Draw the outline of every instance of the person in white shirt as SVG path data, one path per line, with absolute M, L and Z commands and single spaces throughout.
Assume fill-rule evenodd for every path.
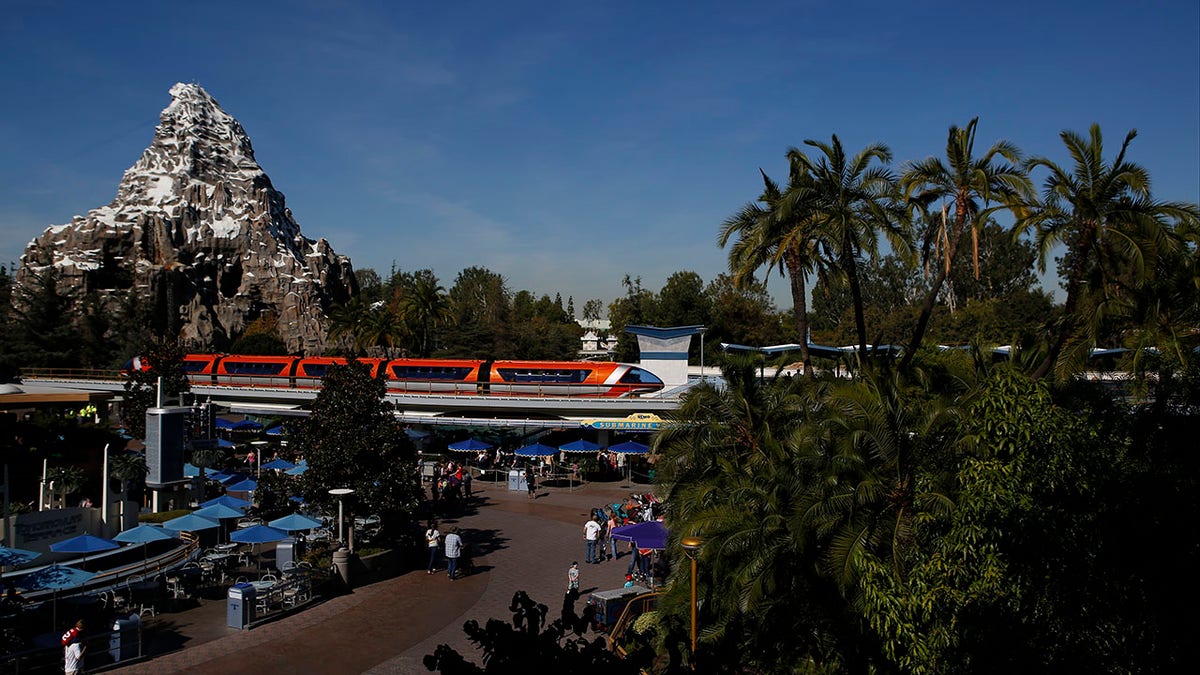
M 448 565 L 448 575 L 451 580 L 455 580 L 458 560 L 461 554 L 462 548 L 462 540 L 459 534 L 459 528 L 455 526 L 445 538 L 445 555 Z
M 601 527 L 599 523 L 593 518 L 589 518 L 584 527 L 584 536 L 586 543 L 585 563 L 600 563 L 597 553 L 597 543 Z
M 427 570 L 427 574 L 432 574 L 436 569 L 436 565 L 437 555 L 440 548 L 440 541 L 441 535 L 437 528 L 437 524 L 436 520 L 430 520 L 425 535 L 429 552 L 429 558 Z

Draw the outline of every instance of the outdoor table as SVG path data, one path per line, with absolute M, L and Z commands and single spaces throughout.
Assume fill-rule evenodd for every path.
M 220 553 L 227 553 L 232 551 L 236 549 L 238 545 L 237 543 L 220 543 L 222 544 L 217 544 L 212 548 Z

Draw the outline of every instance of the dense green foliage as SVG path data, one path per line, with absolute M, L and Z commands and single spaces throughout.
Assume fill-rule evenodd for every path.
M 705 670 L 733 672 L 1164 672 L 1191 660 L 1186 628 L 1175 622 L 1197 598 L 1156 571 L 1189 569 L 1200 562 L 1199 470 L 1187 426 L 1196 424 L 1200 403 L 1186 376 L 1167 395 L 1173 402 L 1146 407 L 1111 400 L 1102 388 L 1084 382 L 1056 391 L 1009 366 L 972 368 L 956 354 L 906 374 L 870 371 L 853 381 L 792 378 L 761 382 L 750 363 L 730 364 L 726 387 L 694 389 L 675 418 L 684 423 L 659 435 L 658 491 L 666 497 L 673 548 L 682 536 L 699 535 L 705 543 L 699 554 L 700 647 L 693 660 Z M 679 651 L 686 654 L 690 583 L 687 565 L 676 565 L 662 608 Z
M 290 450 L 307 460 L 309 469 L 302 476 L 301 491 L 306 503 L 330 513 L 337 513 L 338 500 L 327 492 L 332 488 L 349 488 L 356 491 L 344 504 L 354 515 L 380 515 L 385 536 L 395 538 L 403 535 L 419 500 L 420 490 L 416 468 L 416 450 L 395 420 L 392 405 L 385 400 L 385 381 L 371 377 L 365 364 L 353 360 L 348 365 L 331 367 L 324 379 L 323 386 L 312 406 L 312 412 L 291 435 Z

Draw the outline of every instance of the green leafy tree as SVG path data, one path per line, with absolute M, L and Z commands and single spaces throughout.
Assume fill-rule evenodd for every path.
M 120 485 L 122 526 L 124 522 L 124 504 L 128 499 L 129 491 L 144 483 L 145 478 L 148 474 L 148 467 L 144 456 L 138 453 L 128 452 L 123 452 L 109 456 L 109 472 L 111 477 L 116 479 Z
M 184 349 L 178 340 L 163 338 L 151 338 L 140 352 L 141 357 L 150 366 L 148 370 L 137 370 L 130 372 L 123 386 L 125 393 L 121 414 L 121 421 L 132 437 L 145 439 L 145 412 L 158 402 L 158 384 L 161 377 L 164 406 L 169 401 L 190 390 L 190 384 L 183 366 Z
M 51 490 L 59 496 L 59 507 L 66 507 L 68 503 L 67 497 L 81 488 L 86 481 L 86 473 L 82 468 L 75 466 L 58 466 L 47 469 L 47 478 Z
M 637 341 L 635 337 L 625 332 L 625 327 L 632 325 L 644 325 L 655 317 L 655 307 L 657 300 L 653 292 L 642 287 L 641 277 L 632 278 L 626 274 L 621 283 L 626 291 L 625 296 L 616 300 L 610 304 L 608 313 L 611 331 L 619 336 L 614 358 L 623 362 L 636 362 L 638 358 Z
M 705 289 L 712 312 L 712 317 L 707 324 L 706 343 L 711 349 L 723 342 L 751 345 L 771 345 L 786 342 L 787 331 L 783 315 L 776 311 L 770 294 L 762 281 L 752 279 L 736 285 L 728 274 L 720 274 Z
M 327 493 L 330 488 L 348 488 L 356 490 L 349 504 L 354 512 L 377 514 L 382 518 L 385 535 L 394 538 L 401 536 L 419 499 L 420 489 L 417 481 L 415 448 L 396 422 L 392 405 L 385 400 L 386 384 L 383 379 L 371 378 L 366 365 L 352 360 L 348 365 L 331 367 L 323 380 L 322 388 L 313 404 L 312 413 L 291 438 L 291 447 L 308 462 L 308 469 L 302 477 L 301 487 L 307 503 L 336 512 L 337 501 Z
M 430 270 L 423 270 L 415 275 L 411 286 L 404 289 L 397 302 L 399 316 L 409 331 L 416 337 L 417 355 L 424 357 L 429 356 L 434 347 L 435 330 L 449 321 L 451 316 L 451 306 L 444 288 L 438 284 L 437 279 Z
M 77 347 L 77 334 L 71 322 L 74 310 L 74 298 L 69 292 L 60 290 L 58 269 L 51 265 L 36 271 L 30 271 L 24 282 L 15 286 L 13 296 L 15 341 L 22 365 L 28 367 L 77 367 L 80 363 Z
M 1157 201 L 1151 196 L 1149 172 L 1125 158 L 1136 131 L 1129 131 L 1112 163 L 1105 161 L 1103 139 L 1099 125 L 1091 125 L 1088 138 L 1067 130 L 1059 134 L 1074 164 L 1069 171 L 1042 157 L 1031 160 L 1028 166 L 1048 170 L 1040 199 L 1018 223 L 1020 231 L 1032 231 L 1038 248 L 1042 270 L 1054 245 L 1066 244 L 1069 262 L 1065 277 L 1066 289 L 1062 318 L 1053 334 L 1045 357 L 1033 374 L 1043 378 L 1052 372 L 1060 379 L 1078 365 L 1095 342 L 1091 327 L 1104 311 L 1098 307 L 1120 289 L 1121 283 L 1138 287 L 1154 276 L 1156 256 L 1176 246 L 1173 229 L 1192 227 L 1200 220 L 1200 211 L 1195 204 Z M 1095 297 L 1090 315 L 1081 315 L 1084 297 L 1093 293 Z
M 1021 153 L 1016 146 L 1006 141 L 998 141 L 980 157 L 973 156 L 978 118 L 973 118 L 965 128 L 950 126 L 946 147 L 946 162 L 934 157 L 908 164 L 901 180 L 902 192 L 912 205 L 926 213 L 931 205 L 942 201 L 942 219 L 924 219 L 926 224 L 921 253 L 926 264 L 935 270 L 913 334 L 901 363 L 901 368 L 907 368 L 922 344 L 935 303 L 950 272 L 963 235 L 969 227 L 972 235 L 975 279 L 979 279 L 978 246 L 979 231 L 993 211 L 989 204 L 995 201 L 1017 208 L 1031 197 L 1032 186 L 1026 173 L 1020 165 Z M 952 226 L 946 219 L 947 201 L 952 205 L 954 216 Z
M 806 174 L 808 178 L 789 189 L 785 199 L 807 213 L 824 249 L 834 257 L 832 261 L 844 276 L 849 286 L 854 312 L 860 359 L 867 359 L 867 331 L 864 315 L 864 300 L 859 275 L 862 257 L 876 255 L 880 234 L 886 237 L 895 253 L 907 252 L 910 248 L 904 229 L 898 223 L 902 218 L 893 201 L 896 185 L 893 175 L 884 166 L 892 160 L 891 151 L 883 144 L 870 144 L 852 157 L 847 156 L 839 138 L 834 134 L 830 143 L 806 139 L 805 144 L 818 150 L 820 154 L 811 158 L 798 148 L 789 149 L 788 156 L 794 172 Z
M 810 274 L 827 270 L 820 250 L 821 240 L 817 235 L 813 199 L 817 192 L 809 190 L 811 178 L 800 161 L 792 159 L 787 198 L 779 186 L 760 170 L 764 185 L 763 191 L 756 202 L 749 203 L 723 223 L 718 238 L 718 244 L 724 248 L 735 235 L 738 239 L 730 248 L 728 263 L 735 284 L 745 284 L 759 268 L 766 267 L 768 273 L 775 269 L 788 278 L 791 295 L 794 319 L 805 375 L 812 377 L 812 367 L 808 346 L 809 320 L 807 280 Z

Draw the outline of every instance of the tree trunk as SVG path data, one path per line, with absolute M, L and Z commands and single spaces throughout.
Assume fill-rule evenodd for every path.
M 864 310 L 857 270 L 857 264 L 849 241 L 845 240 L 842 246 L 842 258 L 851 292 L 854 309 L 857 335 L 859 344 L 860 366 L 866 363 L 867 358 L 866 333 Z
M 803 371 L 806 378 L 812 378 L 813 374 L 808 345 L 808 319 L 805 276 L 794 255 L 788 255 L 785 260 L 788 271 L 795 323 L 800 336 L 800 349 L 803 366 Z
M 1089 224 L 1085 232 L 1081 233 L 1076 249 L 1076 257 L 1070 273 L 1060 326 L 1045 358 L 1030 377 L 1035 380 L 1039 380 L 1050 373 L 1065 344 L 1074 333 L 1075 314 L 1088 258 L 1086 254 L 1095 235 L 1095 228 Z
M 937 273 L 932 286 L 927 294 L 915 329 L 900 365 L 901 370 L 907 369 L 911 364 L 922 342 L 941 287 L 949 275 L 950 264 L 961 238 L 966 218 L 965 208 L 960 209 L 956 205 L 955 226 L 955 236 L 952 242 L 948 240 L 945 249 L 946 265 L 936 265 Z

